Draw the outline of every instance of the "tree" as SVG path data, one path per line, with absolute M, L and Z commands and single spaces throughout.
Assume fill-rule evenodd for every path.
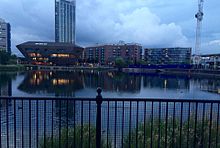
M 9 55 L 11 54 L 5 51 L 0 51 L 0 64 L 4 65 L 9 64 L 17 64 L 17 56 L 15 55 Z
M 147 65 L 147 62 L 143 60 L 138 60 L 137 63 L 139 65 Z
M 115 61 L 115 66 L 119 68 L 125 67 L 126 65 L 125 61 L 121 58 L 117 58 Z
M 8 64 L 8 63 L 10 59 L 10 54 L 4 51 L 0 51 L 0 64 L 4 65 Z

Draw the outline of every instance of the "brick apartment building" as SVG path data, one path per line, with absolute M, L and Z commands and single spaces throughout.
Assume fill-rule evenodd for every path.
M 132 43 L 127 44 L 123 43 L 118 43 L 120 44 L 110 44 L 98 45 L 85 48 L 84 59 L 89 63 L 98 63 L 104 65 L 110 65 L 114 64 L 116 59 L 118 58 L 122 58 L 125 62 L 135 63 L 140 60 L 141 60 L 142 50 L 142 46 L 138 44 Z

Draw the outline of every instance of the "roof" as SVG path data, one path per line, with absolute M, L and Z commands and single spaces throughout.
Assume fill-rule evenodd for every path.
M 71 47 L 69 46 L 80 48 L 84 48 L 77 45 L 75 45 L 71 43 L 67 43 L 55 42 L 51 42 L 37 41 L 30 41 L 17 45 L 20 46 L 46 46 L 61 47 Z
M 193 49 L 190 47 L 164 47 L 158 48 L 159 47 L 155 48 L 144 48 L 147 49 L 156 49 L 154 50 L 159 49 Z
M 91 46 L 85 47 L 88 48 L 94 48 L 98 47 L 111 46 L 141 46 L 141 44 L 135 43 L 118 43 L 116 44 L 98 44 Z
M 203 57 L 207 57 L 216 56 L 220 56 L 220 52 L 219 54 L 212 54 L 200 55 Z

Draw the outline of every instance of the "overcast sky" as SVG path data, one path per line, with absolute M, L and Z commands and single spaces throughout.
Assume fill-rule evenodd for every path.
M 195 40 L 196 20 L 194 16 L 197 11 L 197 6 L 198 0 L 77 0 L 76 19 L 76 32 L 77 44 L 82 46 L 93 45 L 97 43 L 116 43 L 121 40 L 128 42 L 134 42 L 142 44 L 145 47 L 174 47 L 178 46 L 191 47 L 194 49 L 195 45 Z M 16 45 L 26 41 L 54 41 L 54 0 L 0 0 L 0 17 L 11 23 L 12 35 L 12 52 L 21 55 L 14 45 Z M 220 21 L 219 17 L 220 11 L 220 0 L 205 0 L 204 5 L 204 18 L 202 28 L 202 48 L 201 53 L 220 53 Z

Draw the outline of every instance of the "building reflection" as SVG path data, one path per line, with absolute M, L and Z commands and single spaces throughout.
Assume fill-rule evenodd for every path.
M 143 79 L 143 86 L 149 88 L 156 88 L 173 89 L 186 89 L 188 90 L 190 86 L 190 79 L 186 78 L 181 78 L 165 76 L 151 75 L 147 76 L 146 75 Z
M 18 89 L 28 93 L 41 94 L 53 94 L 58 97 L 60 96 L 65 97 L 74 97 L 75 95 L 75 91 L 82 89 L 83 89 L 83 77 L 80 76 L 80 73 L 64 72 L 58 72 L 40 71 L 34 71 L 27 73 L 23 81 L 19 86 Z
M 75 92 L 83 89 L 84 88 L 91 88 L 96 89 L 97 87 L 101 87 L 105 91 L 130 92 L 135 93 L 140 91 L 141 87 L 141 76 L 129 75 L 121 73 L 113 72 L 86 71 L 66 72 L 61 72 L 55 71 L 57 72 L 45 71 L 34 71 L 26 74 L 24 79 L 18 88 L 19 90 L 32 94 L 55 94 L 55 96 L 75 97 Z
M 220 80 L 218 79 L 197 79 L 198 82 L 199 80 L 199 84 L 200 90 L 204 91 L 213 92 L 211 93 L 216 93 L 220 94 Z
M 55 100 L 55 115 L 58 119 L 58 120 L 55 121 L 59 121 L 59 118 L 60 118 L 62 122 L 61 124 L 65 124 L 64 125 L 68 122 L 69 123 L 74 120 L 74 113 L 75 115 L 74 108 L 78 107 L 77 106 L 76 103 L 72 101 L 61 100 L 57 100 L 56 102 Z M 59 125 L 59 123 L 56 124 Z
M 25 73 L 25 78 L 18 87 L 18 89 L 27 93 L 32 94 L 45 96 L 68 97 L 75 97 L 78 91 L 84 92 L 85 88 L 94 89 L 94 92 L 98 86 L 100 87 L 106 92 L 135 93 L 139 93 L 142 88 L 149 88 L 168 89 L 173 90 L 180 89 L 191 90 L 193 86 L 190 84 L 193 82 L 199 82 L 194 85 L 196 86 L 200 86 L 196 89 L 203 90 L 213 92 L 219 92 L 220 86 L 220 80 L 212 79 L 195 79 L 197 78 L 192 79 L 187 77 L 182 77 L 162 75 L 146 75 L 128 74 L 112 71 L 99 71 L 87 70 L 83 71 L 81 70 L 72 72 L 54 71 L 34 71 Z M 1 90 L 1 93 L 6 91 L 10 97 L 11 92 L 5 90 L 12 90 L 5 88 Z M 85 94 L 86 97 L 90 94 Z
M 89 73 L 85 73 L 85 78 L 84 76 L 86 88 L 87 87 L 88 87 L 96 89 L 97 87 L 101 87 L 104 91 L 110 91 L 123 92 L 127 92 L 136 93 L 140 91 L 141 87 L 141 76 L 130 75 L 122 73 L 116 72 L 87 72 Z
M 3 97 L 8 97 L 12 96 L 12 76 L 13 78 L 15 74 L 4 73 L 0 73 L 0 96 Z M 0 107 L 6 107 L 7 101 L 5 100 L 0 100 Z M 11 104 L 11 100 L 8 101 L 9 105 Z

